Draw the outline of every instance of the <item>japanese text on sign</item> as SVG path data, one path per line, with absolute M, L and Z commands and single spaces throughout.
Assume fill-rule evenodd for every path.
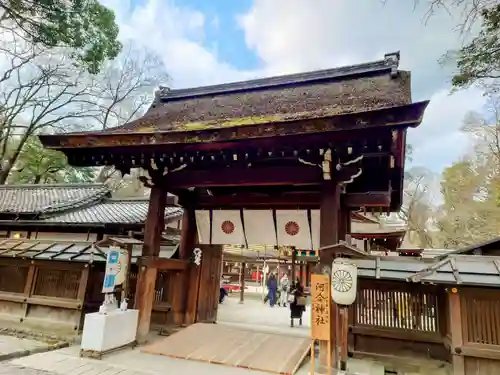
M 311 335 L 313 339 L 322 340 L 330 340 L 331 324 L 330 326 L 331 293 L 329 275 L 313 274 L 311 277 L 311 315 L 312 319 L 311 324 Z

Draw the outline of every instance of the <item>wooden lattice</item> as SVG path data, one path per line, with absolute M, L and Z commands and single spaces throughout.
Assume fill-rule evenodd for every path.
M 35 295 L 50 297 L 69 299 L 77 299 L 81 274 L 81 270 L 62 270 L 46 268 L 40 268 L 37 274 L 34 292 Z
M 25 266 L 5 265 L 0 265 L 0 292 L 19 293 L 23 293 L 27 279 L 29 267 Z
M 472 291 L 469 293 L 463 293 L 461 301 L 461 309 L 463 316 L 462 322 L 465 332 L 464 339 L 469 343 L 474 343 L 492 345 L 500 345 L 500 293 L 496 292 L 487 293 L 475 293 Z
M 155 288 L 155 303 L 162 303 L 169 302 L 168 297 L 169 297 L 168 293 L 169 289 L 170 279 L 171 272 L 165 271 L 159 271 L 157 275 L 156 283 Z
M 355 321 L 356 325 L 364 325 L 375 326 L 381 328 L 391 328 L 429 332 L 438 332 L 437 296 L 433 293 L 424 291 L 422 289 L 410 290 L 388 290 L 380 289 L 375 288 L 360 288 L 356 301 L 355 308 Z

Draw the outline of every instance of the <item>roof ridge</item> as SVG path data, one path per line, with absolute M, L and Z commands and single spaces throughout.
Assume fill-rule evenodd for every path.
M 103 183 L 62 183 L 58 184 L 10 184 L 0 185 L 0 189 L 8 189 L 31 188 L 63 188 L 61 187 L 70 188 L 74 188 L 97 187 L 105 187 L 107 186 Z
M 155 94 L 155 100 L 151 108 L 154 108 L 164 102 L 181 99 L 220 94 L 227 94 L 240 91 L 246 91 L 263 89 L 295 84 L 303 84 L 317 81 L 342 78 L 385 71 L 392 73 L 396 73 L 399 66 L 400 54 L 399 52 L 388 53 L 384 55 L 384 59 L 332 68 L 312 71 L 260 78 L 249 80 L 212 85 L 178 89 L 173 89 L 161 85 Z
M 47 206 L 40 210 L 40 213 L 44 214 L 45 213 L 51 214 L 60 213 L 67 210 L 82 209 L 85 205 L 96 204 L 100 200 L 111 194 L 111 189 L 103 184 L 104 189 L 98 191 L 93 194 L 89 196 L 58 204 Z
M 149 197 L 128 197 L 122 198 L 113 197 L 106 199 L 105 203 L 106 202 L 112 203 L 125 202 L 149 202 Z

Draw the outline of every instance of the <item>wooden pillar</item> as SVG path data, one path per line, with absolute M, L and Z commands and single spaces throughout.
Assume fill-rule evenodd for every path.
M 156 186 L 151 189 L 147 218 L 146 219 L 142 252 L 142 256 L 159 256 L 161 237 L 164 228 L 164 217 L 167 197 L 167 193 L 160 187 Z M 156 277 L 158 268 L 142 266 L 140 264 L 135 297 L 135 308 L 139 310 L 139 317 L 137 335 L 138 342 L 144 342 L 149 332 L 151 316 L 154 301 Z
M 300 280 L 302 285 L 305 286 L 306 280 L 306 264 L 305 262 L 301 262 L 300 267 Z
M 123 288 L 121 300 L 123 302 L 126 298 L 128 301 L 128 306 L 130 306 L 130 301 L 128 300 L 130 295 L 130 278 L 132 262 L 132 256 L 133 246 L 132 244 L 128 244 L 126 245 L 127 257 L 127 267 L 126 276 L 123 284 Z M 130 235 L 128 236 L 132 238 L 132 234 L 128 234 Z
M 243 304 L 244 302 L 244 298 L 245 280 L 246 264 L 245 262 L 241 262 L 240 273 L 240 299 L 239 303 Z
M 197 239 L 196 221 L 194 209 L 186 208 L 185 207 L 182 219 L 181 237 L 179 247 L 179 258 L 185 260 L 189 259 L 193 252 Z
M 454 375 L 465 375 L 465 368 L 464 357 L 461 355 L 463 343 L 463 336 L 462 319 L 461 304 L 459 290 L 456 288 L 450 288 L 448 292 L 450 328 L 451 332 L 451 348 L 453 371 Z
M 338 325 L 339 331 L 338 338 L 337 342 L 340 347 L 340 364 L 339 368 L 342 372 L 347 370 L 348 348 L 348 343 L 349 321 L 349 316 L 348 312 L 349 310 L 348 306 L 340 306 L 338 309 L 339 318 L 338 319 L 339 323 Z
M 341 241 L 345 241 L 348 234 L 350 234 L 351 221 L 349 209 L 343 206 L 342 205 L 339 214 L 339 227 L 338 240 Z
M 308 261 L 306 264 L 306 265 L 305 286 L 309 287 L 310 286 L 311 276 L 311 265 Z
M 200 278 L 198 294 L 196 322 L 216 323 L 217 319 L 217 315 L 219 303 L 220 278 L 221 272 L 222 245 L 206 245 L 202 247 L 202 259 L 200 269 Z
M 183 315 L 182 323 L 188 325 L 193 323 L 196 321 L 200 279 L 200 267 L 191 262 L 188 268 L 184 275 L 184 283 L 185 287 L 180 290 L 181 296 L 179 296 L 179 301 L 184 304 L 182 310 L 184 317 Z M 184 213 L 182 221 L 181 240 L 179 247 L 179 257 L 183 260 L 189 260 L 192 256 L 197 240 L 196 218 L 194 209 L 186 207 Z M 203 260 L 203 252 L 202 254 L 202 262 Z
M 296 279 L 296 258 L 297 254 L 296 253 L 296 249 L 292 250 L 291 265 L 291 277 L 290 281 L 293 285 L 295 283 Z
M 337 314 L 336 318 L 337 322 L 336 328 L 337 332 L 336 340 L 340 355 L 339 362 L 339 369 L 342 371 L 347 371 L 348 348 L 349 317 L 348 315 L 349 310 L 347 306 L 336 306 L 335 313 Z M 345 207 L 341 205 L 339 215 L 339 225 L 338 229 L 339 241 L 343 240 L 345 241 L 350 232 L 350 211 Z
M 323 182 L 321 198 L 320 215 L 320 247 L 324 247 L 338 243 L 339 214 L 340 204 L 340 188 L 335 181 L 327 180 Z M 330 273 L 333 259 L 333 254 L 330 252 L 320 252 L 319 257 L 319 273 Z M 332 355 L 334 365 L 337 363 L 336 336 L 335 332 L 336 322 L 336 305 L 332 302 L 331 315 L 331 325 L 332 329 L 331 336 L 333 352 Z M 329 347 L 326 342 L 320 342 L 320 356 L 319 360 L 320 366 L 320 372 L 326 373 L 327 359 L 327 355 Z

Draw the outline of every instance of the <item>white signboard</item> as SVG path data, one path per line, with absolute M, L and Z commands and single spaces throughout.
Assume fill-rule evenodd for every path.
M 103 285 L 102 293 L 113 293 L 115 285 L 116 277 L 121 267 L 120 262 L 121 249 L 117 247 L 109 247 L 107 257 L 106 264 L 106 268 Z

